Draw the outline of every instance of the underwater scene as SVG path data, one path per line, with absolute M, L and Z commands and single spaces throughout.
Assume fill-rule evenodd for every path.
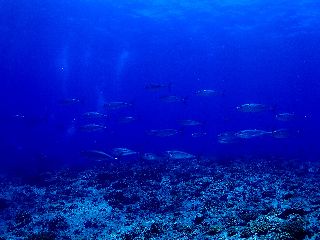
M 98 239 L 125 240 L 162 239 L 193 240 L 253 239 L 260 240 L 320 240 L 320 50 L 320 2 L 315 0 L 117 0 L 0 0 L 0 148 L 1 152 L 0 183 L 0 240 L 81 240 Z

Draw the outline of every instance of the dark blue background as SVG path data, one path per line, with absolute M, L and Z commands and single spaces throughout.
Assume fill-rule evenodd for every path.
M 208 1 L 148 1 L 38 1 L 0 1 L 0 54 L 1 152 L 2 170 L 11 169 L 34 172 L 51 167 L 84 161 L 79 155 L 81 150 L 98 149 L 108 152 L 114 147 L 128 147 L 138 151 L 159 153 L 165 150 L 178 149 L 199 155 L 220 157 L 246 155 L 299 157 L 303 160 L 317 159 L 319 155 L 319 81 L 320 73 L 319 24 L 320 4 L 315 1 L 224 1 L 212 3 Z M 284 127 L 299 133 L 288 139 L 256 139 L 232 144 L 222 145 L 217 142 L 217 134 L 225 131 L 255 128 L 273 130 Z M 162 128 L 180 128 L 178 121 L 189 118 L 204 121 L 203 129 L 208 132 L 208 137 L 192 139 L 189 134 L 192 130 L 184 130 L 180 135 L 163 139 L 154 138 L 145 134 L 146 130 Z M 87 111 L 101 111 L 109 115 L 106 121 L 107 130 L 101 133 L 84 133 L 77 130 L 81 121 L 81 114 Z M 240 113 L 234 110 L 237 105 L 252 102 L 270 105 L 275 110 L 263 113 Z M 127 101 L 133 103 L 133 108 L 117 111 L 107 111 L 102 105 L 109 101 Z M 188 98 L 187 102 L 170 104 L 159 101 L 159 95 L 174 94 Z M 281 123 L 273 118 L 277 112 L 294 112 L 298 118 L 288 123 Z M 144 88 L 149 82 L 173 84 L 171 90 L 149 91 Z M 198 89 L 217 89 L 222 94 L 209 98 L 198 97 L 194 94 Z M 138 121 L 127 125 L 120 124 L 117 119 L 128 115 L 134 115 Z M 78 98 L 82 101 L 77 105 L 62 106 L 58 101 L 68 98 Z M 16 114 L 25 115 L 23 119 L 16 118 Z

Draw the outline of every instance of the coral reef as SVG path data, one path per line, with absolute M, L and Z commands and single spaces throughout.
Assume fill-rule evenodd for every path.
M 247 157 L 226 161 L 207 158 L 174 161 L 166 160 L 147 162 L 140 161 L 130 162 L 121 161 L 113 164 L 104 164 L 80 170 L 72 169 L 62 169 L 31 179 L 9 179 L 0 183 L 0 239 L 50 240 L 55 239 L 191 239 L 275 239 L 279 240 L 292 239 L 319 239 L 320 199 L 318 190 L 320 186 L 320 176 L 317 172 L 308 170 L 318 168 L 318 162 L 308 163 L 296 160 L 278 162 L 278 159 L 251 159 Z

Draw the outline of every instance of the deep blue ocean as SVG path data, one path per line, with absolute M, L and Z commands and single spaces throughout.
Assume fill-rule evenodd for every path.
M 0 20 L 1 125 L 1 152 L 2 166 L 36 167 L 41 163 L 42 167 L 80 161 L 79 152 L 89 149 L 99 149 L 107 152 L 116 147 L 127 147 L 139 152 L 162 152 L 173 148 L 199 155 L 233 155 L 250 154 L 298 156 L 302 159 L 319 158 L 318 140 L 320 132 L 318 125 L 320 120 L 318 108 L 320 97 L 319 92 L 320 20 L 318 16 L 320 5 L 315 1 L 119 1 L 35 1 L 0 1 Z M 259 138 L 228 144 L 218 144 L 217 135 L 223 132 L 247 129 L 260 129 L 271 131 L 284 127 L 295 133 L 284 139 Z M 194 130 L 183 129 L 181 134 L 169 138 L 154 138 L 146 134 L 147 130 L 169 128 L 180 129 L 179 120 L 192 119 L 202 122 L 201 130 L 207 133 L 205 137 L 193 138 L 189 135 Z M 78 131 L 82 114 L 89 111 L 101 112 L 108 116 L 103 120 L 106 130 L 95 133 Z M 236 111 L 236 107 L 247 103 L 256 103 L 268 105 L 273 110 L 257 113 L 244 113 Z M 114 101 L 132 102 L 132 107 L 118 110 L 107 110 L 103 104 Z M 275 115 L 283 112 L 295 113 L 295 120 L 283 122 L 275 120 Z M 161 97 L 166 95 L 182 96 L 186 102 L 170 103 L 161 101 Z M 212 89 L 221 93 L 210 97 L 196 96 L 196 92 L 203 89 Z M 169 84 L 168 88 L 149 90 L 145 88 L 149 84 Z M 119 124 L 119 118 L 133 116 L 136 120 L 129 124 Z M 58 104 L 67 99 L 78 99 L 79 104 Z
M 174 158 L 167 151 L 180 151 L 192 155 L 196 159 L 211 159 L 210 164 L 215 161 L 231 163 L 237 159 L 277 159 L 278 164 L 289 162 L 293 159 L 296 163 L 317 162 L 320 156 L 319 138 L 320 134 L 320 2 L 313 0 L 281 0 L 277 1 L 255 0 L 194 0 L 117 0 L 30 0 L 10 1 L 0 0 L 0 133 L 1 173 L 17 177 L 32 176 L 46 172 L 81 167 L 94 167 L 106 153 L 108 164 L 120 160 L 126 164 L 139 163 L 144 153 L 153 153 L 157 160 Z M 115 147 L 123 151 L 132 150 L 134 154 L 123 152 L 115 156 Z M 190 162 L 179 155 L 176 160 Z M 118 239 L 92 237 L 87 239 Z

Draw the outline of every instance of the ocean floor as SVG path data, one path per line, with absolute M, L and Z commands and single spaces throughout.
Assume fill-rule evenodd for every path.
M 206 158 L 184 161 L 165 160 L 161 161 L 128 161 L 124 159 L 116 163 L 98 162 L 90 167 L 78 169 L 65 169 L 54 172 L 47 172 L 35 177 L 24 179 L 14 179 L 2 176 L 0 180 L 0 239 L 25 239 L 29 240 L 68 239 L 82 240 L 87 239 L 180 239 L 276 239 L 280 240 L 295 239 L 320 239 L 320 162 L 302 162 L 297 159 L 247 157 L 243 158 L 218 160 L 213 158 Z

